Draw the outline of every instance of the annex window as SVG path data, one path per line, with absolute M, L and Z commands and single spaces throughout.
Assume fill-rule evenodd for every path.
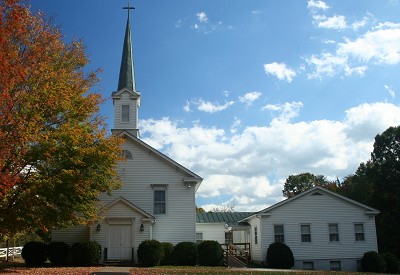
M 165 214 L 166 212 L 166 190 L 154 190 L 154 204 L 153 213 L 156 214 Z
M 274 225 L 274 232 L 275 242 L 282 242 L 283 244 L 284 240 L 284 226 L 282 225 Z
M 339 241 L 339 237 L 338 224 L 329 224 L 329 238 L 330 242 L 337 242 Z
M 131 106 L 127 105 L 122 105 L 121 110 L 121 122 L 129 122 L 129 107 Z
M 201 243 L 203 240 L 203 233 L 201 232 L 196 232 L 196 243 Z
M 254 228 L 254 244 L 258 244 L 258 229 L 256 225 Z
M 364 231 L 364 227 L 362 223 L 358 223 L 354 225 L 355 233 L 355 240 L 358 241 L 364 241 L 365 239 Z
M 301 241 L 304 242 L 311 242 L 311 232 L 310 225 L 308 224 L 304 224 L 300 226 L 301 228 Z
M 225 232 L 225 243 L 230 244 L 228 243 L 233 243 L 233 232 L 231 231 L 227 231 L 229 232 Z
M 339 261 L 330 261 L 330 270 L 333 271 L 341 271 L 341 262 Z
M 314 270 L 314 262 L 303 262 L 303 269 L 306 270 Z

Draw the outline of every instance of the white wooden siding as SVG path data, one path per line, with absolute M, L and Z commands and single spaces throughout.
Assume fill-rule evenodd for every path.
M 115 219 L 120 219 L 122 224 L 128 220 L 130 220 L 132 227 L 132 243 L 131 245 L 136 251 L 140 243 L 145 240 L 151 238 L 150 224 L 142 222 L 142 215 L 136 211 L 129 207 L 124 203 L 118 202 L 109 209 L 106 213 L 102 214 L 102 220 L 99 222 L 101 229 L 100 231 L 96 231 L 96 227 L 98 223 L 93 224 L 90 228 L 91 235 L 91 239 L 97 241 L 103 248 L 108 246 L 109 228 L 111 220 L 117 223 Z M 144 225 L 144 230 L 142 233 L 140 230 L 140 225 L 143 223 Z
M 89 228 L 86 226 L 81 225 L 83 226 L 77 226 L 69 229 L 57 230 L 53 230 L 52 233 L 51 240 L 54 242 L 64 242 L 71 246 L 75 243 L 89 240 Z
M 137 101 L 136 99 L 132 99 L 131 100 L 130 95 L 127 91 L 121 94 L 121 99 L 115 100 L 114 103 L 114 129 L 137 129 L 138 114 Z M 121 120 L 122 116 L 121 114 L 122 110 L 122 105 L 129 105 L 129 123 L 127 122 L 123 123 Z
M 53 232 L 53 239 L 70 243 L 92 239 L 97 241 L 101 244 L 102 248 L 107 247 L 107 223 L 105 218 L 109 217 L 130 218 L 134 219 L 133 239 L 135 251 L 140 243 L 144 240 L 152 238 L 164 242 L 170 242 L 174 244 L 183 241 L 195 241 L 195 187 L 188 188 L 183 184 L 183 179 L 191 176 L 163 161 L 155 154 L 133 141 L 128 139 L 122 146 L 122 150 L 129 150 L 132 154 L 132 159 L 120 163 L 118 167 L 118 172 L 124 184 L 121 189 L 113 191 L 111 196 L 105 194 L 99 195 L 100 203 L 106 205 L 118 198 L 122 197 L 131 202 L 148 213 L 152 215 L 153 201 L 153 193 L 152 184 L 163 184 L 167 185 L 167 196 L 166 209 L 167 213 L 164 215 L 154 215 L 156 219 L 156 223 L 152 225 L 148 223 L 144 223 L 144 232 L 139 231 L 141 216 L 128 207 L 124 204 L 116 204 L 105 213 L 101 213 L 104 219 L 100 221 L 101 231 L 97 233 L 96 229 L 97 223 L 93 224 L 88 228 L 82 227 Z
M 260 219 L 256 217 L 254 217 L 248 221 L 251 227 L 250 236 L 250 240 L 251 246 L 250 244 L 251 250 L 251 254 L 252 260 L 254 260 L 260 262 L 265 260 L 262 256 L 262 250 L 261 252 L 263 237 L 262 239 L 263 233 L 263 231 L 260 225 Z M 254 228 L 256 225 L 258 232 L 258 242 L 259 243 L 255 244 L 254 235 Z
M 323 192 L 323 195 L 313 195 L 309 194 L 289 202 L 268 212 L 269 216 L 262 216 L 262 239 L 263 249 L 262 259 L 266 258 L 266 253 L 269 245 L 274 241 L 274 232 L 273 228 L 274 224 L 284 224 L 285 243 L 290 247 L 293 252 L 295 260 L 330 259 L 362 258 L 363 254 L 368 251 L 377 249 L 374 217 L 370 217 L 365 214 L 366 209 Z M 311 225 L 311 243 L 307 243 L 301 242 L 300 225 L 305 223 Z M 330 242 L 328 226 L 331 223 L 337 223 L 339 228 L 339 242 Z M 364 223 L 365 241 L 355 241 L 354 223 Z
M 122 150 L 129 150 L 132 154 L 132 159 L 121 162 L 118 168 L 118 172 L 124 184 L 121 189 L 113 191 L 111 196 L 104 194 L 100 197 L 101 201 L 106 204 L 121 196 L 130 201 L 148 213 L 153 214 L 153 193 L 152 184 L 163 184 L 167 185 L 166 194 L 166 214 L 154 215 L 157 221 L 153 226 L 153 238 L 162 241 L 177 243 L 183 241 L 195 241 L 195 188 L 186 188 L 182 179 L 189 176 L 162 160 L 156 155 L 142 146 L 128 139 L 122 146 Z
M 199 232 L 203 233 L 203 240 L 214 240 L 220 243 L 220 244 L 224 244 L 225 242 L 225 234 L 226 230 L 224 227 L 225 223 L 197 223 L 196 226 L 196 232 L 201 233 Z

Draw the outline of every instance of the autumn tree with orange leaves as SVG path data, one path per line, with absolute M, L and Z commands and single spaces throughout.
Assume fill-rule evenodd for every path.
M 62 34 L 41 12 L 33 13 L 25 2 L 20 0 L 0 0 L 0 235 L 10 236 L 16 233 L 39 229 L 46 231 L 55 228 L 62 228 L 89 222 L 95 218 L 98 210 L 97 198 L 100 193 L 107 192 L 119 187 L 120 183 L 114 168 L 120 159 L 120 140 L 107 134 L 104 125 L 104 121 L 98 114 L 99 105 L 103 100 L 99 94 L 88 91 L 98 80 L 96 71 L 85 75 L 84 68 L 89 62 L 85 54 L 82 41 L 64 42 Z

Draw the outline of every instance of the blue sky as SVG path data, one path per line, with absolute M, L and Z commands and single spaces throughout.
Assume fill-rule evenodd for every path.
M 217 205 L 233 205 L 236 211 L 255 211 L 282 200 L 283 182 L 290 175 L 306 172 L 325 175 L 330 179 L 342 178 L 354 172 L 360 163 L 369 159 L 375 136 L 389 127 L 400 125 L 400 0 L 309 1 L 281 0 L 208 0 L 198 1 L 176 0 L 139 0 L 130 3 L 136 8 L 131 14 L 131 24 L 135 65 L 136 86 L 142 95 L 139 117 L 139 126 L 143 140 L 204 178 L 203 182 L 197 193 L 197 205 L 209 209 Z M 54 17 L 69 42 L 72 37 L 83 38 L 91 63 L 88 69 L 102 68 L 101 81 L 92 91 L 99 91 L 108 101 L 101 106 L 101 114 L 105 116 L 111 130 L 113 121 L 113 110 L 110 94 L 116 90 L 127 14 L 121 7 L 128 5 L 126 1 L 87 0 L 80 1 L 31 0 L 32 7 Z

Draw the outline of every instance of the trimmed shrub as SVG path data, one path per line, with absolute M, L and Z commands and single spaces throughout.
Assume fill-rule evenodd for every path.
M 149 267 L 159 265 L 164 256 L 164 252 L 162 244 L 159 241 L 155 240 L 146 240 L 142 242 L 141 242 L 138 248 L 137 253 L 139 265 Z
M 370 251 L 365 253 L 362 259 L 362 268 L 364 272 L 374 272 L 381 273 L 385 272 L 386 268 L 386 264 L 385 261 L 381 255 L 374 251 Z
M 161 245 L 162 243 L 164 254 L 164 256 L 161 262 L 161 265 L 174 265 L 176 262 L 174 258 L 174 247 L 172 243 L 166 242 L 162 242 Z
M 99 243 L 95 241 L 86 241 L 84 242 L 74 243 L 71 248 L 71 254 L 74 265 L 79 266 L 89 266 L 98 264 L 99 261 L 101 257 L 101 247 Z
M 198 244 L 198 257 L 199 265 L 204 266 L 221 266 L 223 262 L 223 249 L 222 249 L 220 244 L 216 241 L 211 240 L 207 240 Z
M 286 269 L 290 268 L 294 266 L 294 258 L 293 254 L 291 250 L 286 244 L 280 242 L 276 242 L 269 245 L 267 252 L 267 258 L 266 258 L 268 266 L 274 268 L 282 268 Z
M 21 254 L 21 255 L 25 262 L 27 266 L 39 266 L 44 264 L 47 259 L 47 257 L 46 244 L 45 244 L 41 242 L 32 241 L 27 243 L 23 246 L 23 248 Z
M 197 244 L 193 242 L 181 242 L 176 245 L 174 249 L 176 258 L 178 265 L 183 265 L 192 266 L 196 265 L 197 261 Z
M 70 247 L 64 242 L 51 242 L 47 247 L 47 252 L 48 258 L 52 265 L 61 265 L 65 263 L 67 259 L 70 252 Z
M 386 273 L 391 273 L 393 274 L 400 273 L 400 263 L 396 256 L 393 253 L 389 252 L 385 252 L 379 255 L 381 255 L 381 256 L 384 260 L 386 264 Z

